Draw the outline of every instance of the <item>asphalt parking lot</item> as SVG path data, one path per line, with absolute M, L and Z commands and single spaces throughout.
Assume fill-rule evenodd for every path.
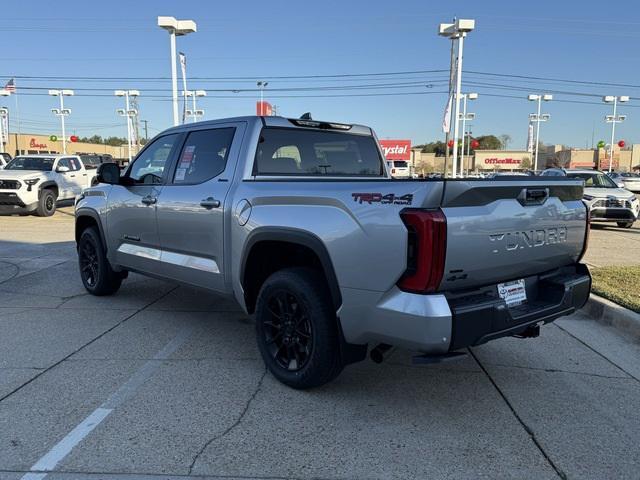
M 411 366 L 409 352 L 397 351 L 381 366 L 368 361 L 348 367 L 334 383 L 305 393 L 286 388 L 267 374 L 254 342 L 252 322 L 232 302 L 189 288 L 131 275 L 116 296 L 99 298 L 86 295 L 78 275 L 74 248 L 72 210 L 66 207 L 51 218 L 0 217 L 0 479 L 38 479 L 299 478 L 303 479 L 484 478 L 640 478 L 640 345 L 578 313 L 543 328 L 541 338 L 529 340 L 502 339 L 474 349 L 461 362 L 427 366 Z M 593 228 L 587 261 L 593 265 L 615 260 L 639 263 L 640 224 L 629 230 L 597 226 Z

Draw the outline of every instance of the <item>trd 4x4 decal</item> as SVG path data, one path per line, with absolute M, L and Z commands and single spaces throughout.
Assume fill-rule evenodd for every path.
M 402 205 L 412 205 L 413 194 L 407 194 L 400 196 L 392 193 L 383 195 L 382 193 L 352 193 L 352 196 L 356 202 L 361 204 L 365 202 L 369 204 L 376 203 Z

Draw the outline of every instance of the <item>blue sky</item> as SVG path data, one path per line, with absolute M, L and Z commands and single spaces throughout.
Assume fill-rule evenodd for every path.
M 125 135 L 125 126 L 114 110 L 122 106 L 111 90 L 123 88 L 139 89 L 141 118 L 149 121 L 150 135 L 158 132 L 171 124 L 170 81 L 155 78 L 169 76 L 169 36 L 155 25 L 157 14 L 195 19 L 199 32 L 178 39 L 178 49 L 188 56 L 188 77 L 248 77 L 236 80 L 191 80 L 188 87 L 208 90 L 210 95 L 199 103 L 209 118 L 254 114 L 257 92 L 215 92 L 211 89 L 255 89 L 255 80 L 268 78 L 269 84 L 266 96 L 284 116 L 297 116 L 309 110 L 317 118 L 371 125 L 381 138 L 409 138 L 416 143 L 444 138 L 440 127 L 446 96 L 446 73 L 439 72 L 376 77 L 307 79 L 273 78 L 279 76 L 325 75 L 442 70 L 449 67 L 449 41 L 436 35 L 437 25 L 454 17 L 476 19 L 476 28 L 465 44 L 464 68 L 470 72 L 463 77 L 463 91 L 477 91 L 481 97 L 469 107 L 478 116 L 473 123 L 473 134 L 511 134 L 511 148 L 524 148 L 529 114 L 535 106 L 526 100 L 527 93 L 554 91 L 556 100 L 544 105 L 552 120 L 541 127 L 541 139 L 546 143 L 562 143 L 579 147 L 610 137 L 610 127 L 602 120 L 611 108 L 601 103 L 598 94 L 637 96 L 619 112 L 629 116 L 616 135 L 629 143 L 640 142 L 640 48 L 640 6 L 637 2 L 553 1 L 520 2 L 508 1 L 459 1 L 455 2 L 354 0 L 311 2 L 289 1 L 137 1 L 81 2 L 76 0 L 52 2 L 24 0 L 4 8 L 3 49 L 0 58 L 0 82 L 14 76 L 64 76 L 70 80 L 17 79 L 22 131 L 58 134 L 59 124 L 50 112 L 56 101 L 37 88 L 74 88 L 77 94 L 66 103 L 73 110 L 67 129 L 79 135 Z M 319 90 L 277 91 L 270 89 L 361 86 L 361 90 Z M 549 81 L 548 78 L 630 85 L 625 87 Z M 15 115 L 15 99 L 2 101 Z M 140 77 L 144 78 L 113 81 L 105 77 Z M 316 97 L 320 95 L 351 95 L 357 93 L 369 96 Z M 485 74 L 523 75 L 522 79 Z M 78 77 L 102 77 L 92 82 Z

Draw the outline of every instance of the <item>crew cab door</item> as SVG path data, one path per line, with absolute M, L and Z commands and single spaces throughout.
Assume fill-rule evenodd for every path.
M 58 186 L 58 200 L 62 200 L 67 199 L 73 196 L 74 187 L 72 175 L 75 177 L 75 172 L 72 171 L 72 166 L 69 158 L 60 158 L 55 166 L 56 178 L 56 182 Z M 61 166 L 68 171 L 60 171 Z
M 179 145 L 182 134 L 170 134 L 158 138 L 148 145 L 144 149 L 135 159 L 121 180 L 121 184 L 113 186 L 108 198 L 107 219 L 107 241 L 110 260 L 119 265 L 144 272 L 159 274 L 161 270 L 161 251 L 156 218 L 156 204 L 166 179 L 168 167 L 175 152 Z
M 230 123 L 189 132 L 169 174 L 169 179 L 158 197 L 157 210 L 158 225 L 162 254 L 162 275 L 194 285 L 220 291 L 225 291 L 223 250 L 224 244 L 224 211 L 230 211 L 225 201 L 232 183 L 245 126 L 243 123 Z
M 70 167 L 70 171 L 66 175 L 68 178 L 70 190 L 69 197 L 74 197 L 82 192 L 83 189 L 87 187 L 87 172 L 83 167 L 80 160 L 75 157 L 69 157 L 68 160 Z

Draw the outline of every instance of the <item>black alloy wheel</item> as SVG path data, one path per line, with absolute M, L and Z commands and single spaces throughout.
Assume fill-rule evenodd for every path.
M 277 364 L 282 368 L 292 372 L 298 371 L 306 365 L 312 352 L 313 344 L 313 331 L 308 312 L 303 304 L 291 292 L 283 290 L 276 290 L 266 300 L 267 307 L 269 315 L 262 320 L 264 340 L 270 354 Z
M 83 279 L 87 286 L 94 289 L 98 281 L 100 264 L 98 258 L 98 254 L 96 246 L 92 238 L 88 237 L 81 245 L 78 253 L 81 273 Z

